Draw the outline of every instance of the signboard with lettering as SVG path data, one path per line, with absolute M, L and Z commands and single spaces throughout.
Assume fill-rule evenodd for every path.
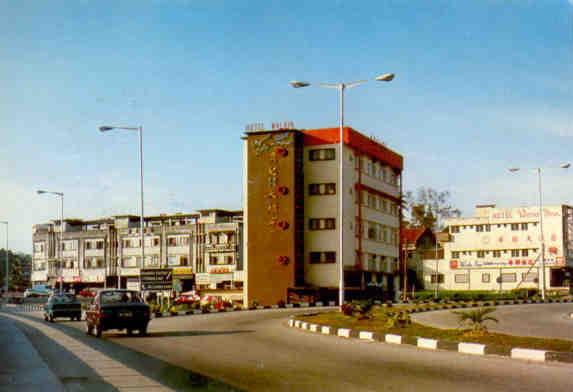
M 172 269 L 142 269 L 140 275 L 142 290 L 147 291 L 156 291 L 171 290 L 173 285 Z
M 529 267 L 536 264 L 537 259 L 525 258 L 516 258 L 501 260 L 484 259 L 476 259 L 464 260 L 454 259 L 450 260 L 450 269 L 484 268 L 513 267 Z M 564 261 L 563 257 L 546 257 L 545 265 L 550 266 L 556 266 L 563 265 Z

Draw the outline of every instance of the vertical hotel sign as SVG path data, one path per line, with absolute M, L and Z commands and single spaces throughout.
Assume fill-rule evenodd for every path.
M 271 133 L 260 139 L 253 142 L 256 157 L 262 157 L 267 156 L 269 163 L 268 170 L 266 174 L 265 208 L 268 220 L 267 224 L 272 231 L 282 231 L 287 229 L 290 225 L 287 220 L 281 219 L 278 199 L 282 196 L 286 196 L 289 192 L 289 187 L 279 184 L 279 160 L 287 156 L 289 152 L 288 148 L 293 142 L 293 133 Z
M 565 205 L 563 213 L 563 228 L 564 246 L 565 254 L 564 254 L 567 265 L 573 265 L 573 208 L 566 206 Z

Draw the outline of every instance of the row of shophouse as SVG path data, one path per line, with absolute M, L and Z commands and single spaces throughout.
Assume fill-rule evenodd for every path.
M 343 145 L 341 149 L 338 127 L 309 130 L 285 129 L 246 132 L 243 137 L 244 211 L 203 210 L 196 213 L 149 216 L 144 218 L 145 260 L 141 260 L 139 216 L 116 216 L 94 220 L 66 219 L 33 226 L 34 247 L 32 282 L 55 284 L 61 279 L 65 288 L 79 290 L 85 287 L 111 287 L 138 288 L 141 268 L 171 268 L 176 291 L 198 290 L 204 294 L 230 297 L 248 304 L 272 305 L 281 302 L 337 300 L 341 266 L 348 299 L 359 297 L 371 289 L 387 297 L 393 296 L 400 288 L 400 208 L 402 157 L 378 141 L 348 127 L 343 129 Z M 339 252 L 341 230 L 344 240 L 344 255 Z M 344 182 L 339 182 L 340 164 L 343 168 Z
M 171 269 L 175 288 L 180 292 L 196 289 L 206 293 L 215 293 L 233 298 L 242 298 L 243 281 L 242 246 L 242 211 L 229 211 L 217 209 L 201 210 L 196 213 L 149 216 L 144 218 L 145 261 L 141 256 L 141 241 L 140 220 L 138 216 L 125 215 L 93 220 L 64 219 L 62 226 L 58 221 L 33 226 L 33 261 L 32 282 L 55 285 L 62 281 L 64 289 L 78 291 L 86 287 L 91 288 L 115 287 L 139 289 L 141 269 L 166 268 Z
M 523 288 L 540 288 L 544 279 L 547 290 L 570 290 L 572 282 L 571 277 L 573 273 L 573 208 L 566 205 L 545 206 L 542 211 L 543 233 L 541 229 L 541 221 L 538 207 L 497 208 L 493 205 L 478 205 L 473 217 L 456 218 L 445 220 L 445 231 L 435 234 L 424 228 L 415 228 L 405 229 L 401 232 L 404 240 L 404 259 L 409 271 L 407 278 L 408 286 L 436 290 L 478 290 L 501 291 Z M 542 253 L 542 242 L 545 249 Z

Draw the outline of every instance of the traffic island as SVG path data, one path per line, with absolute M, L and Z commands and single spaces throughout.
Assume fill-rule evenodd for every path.
M 495 355 L 536 362 L 545 362 L 549 361 L 573 363 L 573 341 L 514 336 L 496 333 L 470 333 L 466 330 L 456 329 L 445 330 L 426 326 L 409 321 L 409 314 L 422 311 L 453 309 L 444 305 L 429 304 L 412 306 L 408 305 L 398 307 L 392 306 L 379 306 L 372 309 L 369 315 L 346 315 L 340 312 L 327 312 L 292 316 L 288 321 L 288 326 L 313 333 L 331 335 L 340 338 L 391 344 L 403 344 L 412 345 L 425 350 L 447 350 L 472 355 Z M 473 308 L 482 308 L 483 303 L 470 303 L 460 304 L 454 309 Z M 403 323 L 397 322 L 401 318 L 408 320 Z

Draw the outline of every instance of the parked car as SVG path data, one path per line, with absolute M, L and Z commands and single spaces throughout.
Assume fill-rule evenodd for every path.
M 178 297 L 174 300 L 174 304 L 192 304 L 198 301 L 201 299 L 199 295 L 194 292 L 196 291 L 191 291 L 187 292 L 181 293 L 179 297 Z
M 74 319 L 78 321 L 81 320 L 81 314 L 82 310 L 80 301 L 72 294 L 55 294 L 50 296 L 47 302 L 44 306 L 44 320 L 52 322 L 57 318 L 64 317 L 68 317 L 73 321 Z
M 129 336 L 136 329 L 141 336 L 146 335 L 148 324 L 150 320 L 150 309 L 149 305 L 145 304 L 137 291 L 113 289 L 106 289 L 99 292 L 92 300 L 86 311 L 86 334 L 100 337 L 104 331 L 112 329 L 125 330 Z
M 44 285 L 36 285 L 31 288 L 25 290 L 24 293 L 24 298 L 33 297 L 49 297 L 53 292 L 52 288 L 50 286 Z

